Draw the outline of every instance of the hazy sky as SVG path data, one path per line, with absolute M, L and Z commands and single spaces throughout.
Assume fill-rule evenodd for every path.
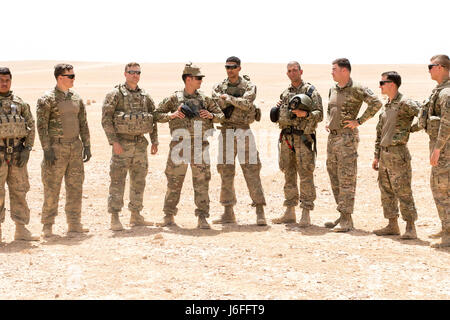
M 11 60 L 51 60 L 128 62 L 134 60 L 142 62 L 220 62 L 230 55 L 237 55 L 245 62 L 284 62 L 297 59 L 303 63 L 328 63 L 338 57 L 348 57 L 352 63 L 427 63 L 431 56 L 438 53 L 450 54 L 449 23 L 450 0 L 418 1 L 382 0 L 375 1 L 329 0 L 292 1 L 288 0 L 256 1 L 234 0 L 221 1 L 203 0 L 187 1 L 169 0 L 154 2 L 147 1 L 47 0 L 34 1 L 6 0 L 1 4 L 3 39 L 0 52 L 0 61 Z

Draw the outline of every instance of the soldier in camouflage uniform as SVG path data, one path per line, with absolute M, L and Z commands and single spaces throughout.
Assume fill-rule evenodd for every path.
M 172 137 L 165 173 L 168 181 L 163 210 L 165 214 L 164 220 L 161 226 L 175 225 L 174 216 L 176 215 L 181 191 L 188 165 L 191 165 L 194 193 L 194 199 L 196 207 L 195 214 L 198 218 L 198 228 L 209 229 L 210 227 L 206 219 L 209 215 L 209 182 L 211 178 L 209 155 L 209 144 L 206 137 L 212 134 L 213 122 L 220 122 L 224 116 L 220 109 L 213 100 L 199 91 L 204 76 L 201 72 L 199 67 L 188 63 L 184 69 L 182 77 L 185 84 L 184 90 L 178 91 L 163 100 L 159 105 L 155 113 L 155 118 L 160 122 L 169 122 L 169 126 Z
M 158 138 L 156 121 L 152 122 L 155 105 L 151 97 L 142 89 L 138 87 L 141 71 L 139 63 L 132 62 L 126 65 L 124 74 L 126 82 L 117 86 L 105 97 L 102 115 L 102 124 L 109 143 L 112 147 L 112 156 L 110 170 L 111 181 L 108 200 L 108 211 L 111 215 L 111 230 L 116 231 L 124 230 L 119 218 L 119 213 L 122 208 L 126 177 L 129 171 L 130 177 L 130 201 L 128 207 L 131 212 L 130 226 L 148 226 L 154 224 L 146 221 L 140 212 L 143 208 L 143 197 L 148 169 L 148 161 L 147 150 L 148 142 L 143 133 L 149 133 L 152 145 L 150 154 L 156 154 L 158 149 Z
M 8 68 L 2 67 L 0 69 L 0 182 L 0 243 L 2 240 L 1 224 L 5 219 L 5 182 L 7 182 L 9 191 L 11 219 L 15 222 L 16 226 L 14 239 L 28 241 L 39 240 L 39 237 L 33 236 L 25 226 L 29 223 L 30 217 L 30 211 L 26 199 L 26 194 L 30 188 L 27 167 L 29 156 L 34 143 L 35 133 L 35 124 L 28 104 L 10 91 L 12 75 Z
M 63 177 L 65 182 L 66 190 L 66 199 L 65 210 L 68 227 L 68 232 L 84 233 L 90 231 L 81 224 L 82 192 L 82 187 L 84 179 L 84 162 L 88 162 L 91 157 L 90 144 L 90 137 L 85 106 L 80 96 L 72 90 L 75 77 L 73 66 L 69 64 L 57 64 L 54 73 L 57 83 L 55 88 L 45 93 L 37 102 L 37 129 L 44 153 L 44 157 L 41 167 L 42 179 L 44 187 L 44 202 L 42 211 L 43 237 L 50 237 L 54 235 L 52 229 L 57 214 L 60 190 Z
M 219 128 L 221 132 L 219 136 L 219 156 L 217 169 L 221 176 L 221 188 L 220 201 L 224 208 L 224 213 L 221 218 L 212 222 L 219 224 L 236 223 L 233 207 L 237 201 L 234 187 L 235 167 L 235 160 L 237 153 L 241 167 L 253 202 L 252 206 L 256 207 L 257 225 L 266 226 L 263 206 L 266 205 L 265 199 L 260 177 L 261 165 L 253 134 L 249 125 L 255 120 L 257 109 L 253 103 L 256 97 L 256 86 L 251 83 L 248 76 L 240 77 L 241 63 L 240 59 L 234 56 L 227 58 L 225 66 L 228 78 L 214 86 L 212 93 L 212 97 L 219 105 L 225 116 Z
M 300 222 L 300 227 L 306 227 L 311 225 L 310 218 L 310 211 L 314 209 L 314 201 L 316 197 L 315 184 L 314 186 L 315 153 L 316 145 L 315 131 L 319 122 L 323 121 L 323 109 L 321 96 L 313 85 L 302 80 L 303 70 L 298 62 L 294 61 L 287 64 L 287 74 L 292 83 L 280 96 L 280 100 L 277 105 L 279 117 L 277 122 L 281 130 L 280 137 L 279 164 L 280 170 L 285 174 L 285 182 L 284 189 L 286 210 L 283 216 L 272 220 L 273 223 L 296 223 L 296 218 L 295 207 L 299 202 L 302 209 L 302 216 Z M 293 109 L 290 113 L 288 108 L 293 97 L 300 94 L 307 95 L 305 99 L 309 98 L 311 105 L 310 111 L 300 110 Z M 297 175 L 299 176 L 300 182 L 300 195 L 297 183 Z
M 372 91 L 366 87 L 353 82 L 350 76 L 351 68 L 350 62 L 345 58 L 333 60 L 332 67 L 332 73 L 333 79 L 337 82 L 336 86 L 330 89 L 329 94 L 329 102 L 327 111 L 328 117 L 328 123 L 325 128 L 329 133 L 327 148 L 327 167 L 334 196 L 340 216 L 335 222 L 328 222 L 324 225 L 329 228 L 334 228 L 339 222 L 341 226 L 333 230 L 337 232 L 346 232 L 353 229 L 353 224 L 352 215 L 354 207 L 355 194 L 357 174 L 357 152 L 359 141 L 359 133 L 357 127 L 369 119 L 373 117 L 382 106 L 382 103 Z M 360 118 L 356 119 L 363 102 L 367 103 L 368 107 Z
M 432 248 L 450 247 L 450 145 L 449 141 L 450 133 L 450 81 L 449 77 L 450 61 L 448 55 L 436 55 L 431 58 L 431 63 L 428 67 L 432 81 L 435 80 L 438 84 L 434 89 L 429 99 L 424 103 L 420 118 L 421 127 L 425 129 L 430 139 L 429 144 L 430 154 L 431 174 L 430 183 L 434 199 L 442 225 L 442 231 L 430 237 L 435 238 L 441 238 L 441 240 L 432 244 Z
M 412 171 L 411 166 L 411 157 L 407 145 L 411 127 L 414 117 L 418 115 L 420 107 L 416 101 L 404 97 L 398 90 L 401 84 L 401 77 L 396 71 L 384 72 L 380 84 L 381 92 L 389 97 L 389 101 L 384 105 L 384 110 L 380 115 L 376 129 L 377 131 L 374 160 L 372 165 L 373 169 L 378 171 L 378 179 L 384 216 L 389 222 L 386 227 L 373 231 L 377 235 L 399 235 L 398 216 L 398 203 L 400 203 L 400 210 L 403 218 L 407 223 L 406 230 L 401 239 L 416 239 L 417 235 L 414 223 L 417 217 L 411 186 Z

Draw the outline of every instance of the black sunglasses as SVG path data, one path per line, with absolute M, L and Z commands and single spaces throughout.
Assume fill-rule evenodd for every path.
M 129 74 L 132 75 L 134 74 L 139 75 L 141 74 L 141 71 L 138 71 L 130 70 L 126 72 Z
M 439 66 L 439 64 L 429 64 L 428 66 L 428 70 L 430 70 L 435 66 Z
M 236 69 L 240 66 L 236 65 L 225 65 L 225 68 L 228 69 Z
M 74 79 L 75 78 L 75 74 L 63 74 L 60 76 L 62 76 L 66 77 L 70 79 Z
M 200 80 L 199 81 L 203 79 L 203 76 L 194 76 L 192 77 L 196 80 Z
M 380 86 L 382 86 L 387 83 L 391 83 L 394 81 L 387 80 L 383 80 L 379 82 Z

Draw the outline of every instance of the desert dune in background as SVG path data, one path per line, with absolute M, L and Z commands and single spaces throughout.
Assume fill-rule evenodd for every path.
M 91 137 L 92 158 L 85 166 L 82 221 L 90 230 L 88 235 L 67 237 L 64 209 L 65 191 L 62 185 L 58 216 L 53 231 L 62 237 L 31 243 L 13 241 L 14 225 L 9 215 L 9 200 L 6 194 L 6 219 L 2 226 L 4 243 L 0 244 L 0 298 L 5 299 L 336 299 L 450 299 L 450 249 L 430 249 L 428 235 L 440 231 L 440 222 L 429 185 L 430 174 L 428 137 L 423 131 L 411 134 L 409 148 L 412 156 L 413 190 L 418 215 L 416 240 L 402 240 L 397 236 L 378 237 L 371 231 L 387 224 L 382 212 L 376 172 L 371 167 L 374 152 L 375 128 L 379 114 L 361 126 L 358 165 L 358 177 L 354 215 L 355 230 L 345 234 L 334 233 L 323 227 L 324 222 L 338 217 L 326 168 L 326 141 L 325 120 L 318 126 L 318 156 L 316 161 L 315 182 L 317 189 L 316 208 L 311 213 L 312 227 L 302 229 L 295 225 L 273 225 L 270 221 L 284 212 L 283 175 L 279 170 L 277 144 L 279 129 L 269 120 L 269 110 L 279 99 L 281 93 L 289 84 L 285 64 L 242 63 L 241 75 L 247 74 L 258 87 L 256 102 L 263 112 L 262 121 L 252 124 L 262 161 L 261 175 L 267 203 L 265 209 L 268 227 L 258 227 L 255 223 L 255 214 L 241 170 L 237 165 L 235 183 L 238 203 L 235 208 L 238 226 L 211 225 L 213 230 L 196 230 L 191 174 L 188 170 L 176 219 L 179 228 L 139 227 L 116 233 L 109 230 L 110 218 L 107 207 L 111 150 L 101 125 L 101 110 L 104 97 L 115 85 L 124 82 L 124 63 L 83 62 L 63 61 L 73 64 L 76 77 L 74 89 L 86 100 L 96 101 L 86 106 Z M 426 65 L 352 65 L 352 79 L 365 85 L 381 97 L 378 85 L 382 72 L 396 70 L 402 77 L 401 93 L 420 102 L 429 96 L 436 83 L 430 79 Z M 37 99 L 47 90 L 55 86 L 53 66 L 61 61 L 0 62 L 12 70 L 12 91 L 29 103 L 35 118 Z M 157 155 L 150 155 L 143 214 L 149 221 L 162 221 L 162 210 L 167 181 L 164 172 L 170 137 L 167 123 L 158 124 L 160 146 Z M 181 76 L 185 62 L 175 63 L 142 63 L 141 87 L 149 93 L 157 105 L 165 97 L 184 87 Z M 27 196 L 31 214 L 30 229 L 37 234 L 41 233 L 40 214 L 43 198 L 40 164 L 43 156 L 37 132 L 36 141 L 28 165 L 31 189 Z M 329 88 L 334 85 L 331 75 L 331 65 L 302 65 L 304 80 L 316 86 L 321 94 L 326 115 Z M 224 212 L 219 202 L 220 178 L 215 166 L 217 145 L 217 134 L 209 140 L 211 144 L 210 222 Z M 210 96 L 213 85 L 226 77 L 224 63 L 204 63 L 193 61 L 205 75 L 201 91 Z M 129 220 L 127 183 L 124 208 L 120 216 L 123 224 L 127 225 Z M 403 232 L 405 223 L 399 219 Z

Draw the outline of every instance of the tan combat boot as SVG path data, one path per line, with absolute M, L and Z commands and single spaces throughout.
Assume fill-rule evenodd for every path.
M 258 226 L 266 226 L 267 224 L 265 217 L 265 215 L 264 210 L 262 205 L 257 205 L 256 208 L 256 222 Z
M 302 211 L 302 215 L 301 219 L 299 223 L 299 227 L 303 228 L 306 227 L 311 226 L 310 215 L 310 210 L 305 208 L 304 207 Z
M 448 229 L 443 229 L 440 243 L 439 241 L 431 244 L 431 247 L 436 248 L 443 248 L 450 247 L 450 228 L 446 228 Z
M 39 241 L 40 238 L 41 237 L 32 235 L 30 231 L 24 226 L 26 225 L 16 223 L 16 227 L 14 239 L 16 240 L 33 241 Z
M 157 223 L 157 226 L 161 227 L 170 226 L 175 226 L 176 224 L 174 219 L 174 215 L 170 214 L 166 214 L 163 219 L 163 222 L 161 223 Z
M 398 218 L 390 218 L 387 226 L 383 228 L 375 230 L 372 232 L 378 236 L 393 235 L 400 235 L 400 230 L 398 224 Z
M 353 226 L 352 215 L 350 214 L 344 214 L 344 212 L 341 216 L 339 224 L 340 224 L 340 227 L 334 228 L 333 231 L 336 232 L 347 232 L 353 230 Z
M 211 229 L 211 228 L 207 221 L 205 216 L 203 215 L 199 215 L 198 218 L 198 223 L 197 228 L 202 229 Z
M 278 218 L 272 219 L 272 223 L 276 224 L 280 224 L 287 223 L 285 224 L 292 223 L 296 223 L 296 218 L 295 207 L 290 206 L 286 208 L 285 212 L 282 217 Z
M 432 239 L 440 239 L 442 237 L 444 226 L 442 226 L 441 231 L 438 232 L 434 234 L 429 235 L 428 237 Z
M 52 230 L 53 224 L 44 224 L 43 227 L 42 232 L 42 236 L 45 238 L 49 238 L 55 236 L 55 235 Z
M 147 221 L 145 220 L 143 216 L 138 213 L 140 212 L 135 211 L 131 211 L 130 224 L 132 227 L 135 226 L 153 226 L 154 224 L 153 222 Z
M 213 220 L 213 224 L 235 224 L 236 222 L 236 218 L 234 213 L 233 206 L 224 206 L 224 212 L 219 219 Z
M 89 229 L 88 228 L 84 228 L 82 224 L 78 222 L 74 223 L 69 223 L 68 226 L 68 232 L 71 233 L 88 233 L 89 231 Z
M 113 231 L 120 231 L 124 230 L 124 229 L 120 221 L 119 217 L 119 213 L 118 212 L 115 212 L 111 213 L 111 220 L 110 229 Z
M 416 229 L 415 226 L 414 221 L 407 221 L 406 229 L 404 234 L 399 238 L 407 240 L 413 239 L 417 239 Z
M 325 222 L 324 226 L 327 228 L 331 229 L 335 227 L 340 223 L 341 217 L 340 217 L 334 221 L 331 221 Z

